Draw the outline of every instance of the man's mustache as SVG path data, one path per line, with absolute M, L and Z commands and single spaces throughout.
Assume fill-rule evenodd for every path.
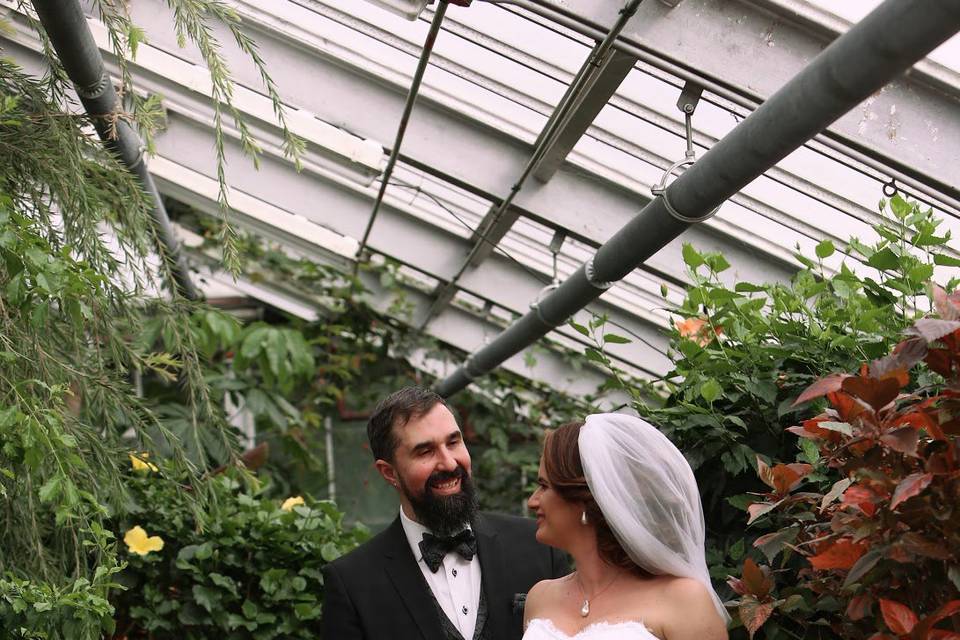
M 458 479 L 462 481 L 467 479 L 468 475 L 464 467 L 460 465 L 456 469 L 449 471 L 439 471 L 435 472 L 429 476 L 426 483 L 428 486 L 432 486 L 452 480 Z

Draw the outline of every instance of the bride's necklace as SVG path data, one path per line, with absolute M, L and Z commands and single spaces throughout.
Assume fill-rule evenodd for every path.
M 581 617 L 587 617 L 590 612 L 590 600 L 587 596 L 579 576 L 579 572 L 575 572 L 575 578 L 580 591 L 584 599 L 580 612 Z M 609 588 L 619 578 L 620 574 L 618 572 L 609 583 L 592 595 L 594 600 Z

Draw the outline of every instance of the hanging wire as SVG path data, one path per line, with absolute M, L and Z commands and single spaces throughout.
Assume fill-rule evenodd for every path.
M 398 129 L 396 138 L 386 167 L 383 174 L 380 188 L 369 219 L 356 254 L 355 271 L 359 268 L 361 259 L 384 198 L 386 189 L 395 167 L 406 130 L 432 50 L 439 32 L 448 5 L 447 0 L 440 0 L 438 8 L 435 12 L 431 26 L 425 41 L 418 65 L 408 92 L 403 114 Z
M 424 190 L 420 187 L 397 178 L 393 178 L 390 183 L 392 185 L 414 190 L 419 194 L 427 197 L 465 228 L 471 235 L 490 245 L 493 250 L 509 260 L 520 268 L 533 278 L 545 285 L 549 285 L 554 281 L 546 278 L 542 273 L 534 270 L 518 259 L 513 256 L 501 246 L 474 228 L 465 220 L 436 196 Z M 622 330 L 633 338 L 661 355 L 667 356 L 667 351 L 646 339 L 625 325 L 608 318 L 606 323 Z M 604 315 L 586 306 L 585 311 L 597 316 Z M 554 278 L 558 275 L 556 268 L 556 262 L 554 262 Z

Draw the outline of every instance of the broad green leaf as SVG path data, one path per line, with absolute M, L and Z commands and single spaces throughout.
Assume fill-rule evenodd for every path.
M 692 244 L 684 243 L 682 247 L 682 256 L 684 261 L 687 266 L 694 270 L 698 267 L 704 264 L 704 257 L 694 248 Z
M 834 254 L 836 250 L 834 244 L 829 240 L 825 240 L 816 245 L 815 250 L 816 254 L 819 258 L 824 259 Z
M 717 380 L 710 378 L 703 383 L 700 388 L 700 394 L 703 399 L 712 404 L 716 400 L 723 394 L 723 388 Z

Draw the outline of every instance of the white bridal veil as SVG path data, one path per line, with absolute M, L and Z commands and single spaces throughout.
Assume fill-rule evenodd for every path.
M 598 414 L 588 416 L 579 434 L 578 444 L 587 484 L 618 541 L 632 560 L 651 574 L 694 578 L 707 588 L 724 621 L 730 618 L 711 584 L 705 559 L 705 524 L 699 493 L 692 470 L 680 451 L 656 428 L 639 418 L 621 414 Z

